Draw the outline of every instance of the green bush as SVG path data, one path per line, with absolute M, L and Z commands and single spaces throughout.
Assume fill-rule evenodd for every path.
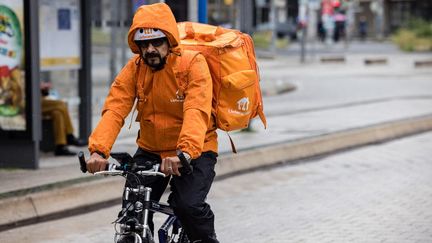
M 263 31 L 261 32 L 256 32 L 252 34 L 253 41 L 256 48 L 260 48 L 265 49 L 269 48 L 271 43 L 272 33 L 271 31 Z M 288 46 L 289 44 L 289 42 L 287 38 L 277 38 L 275 43 L 277 48 L 284 48 Z
M 397 44 L 402 50 L 407 51 L 432 51 L 432 22 L 428 22 L 424 20 L 418 19 L 413 19 L 406 24 L 406 26 L 398 30 L 392 37 L 393 42 Z
M 416 29 L 416 32 L 417 36 L 427 38 L 432 38 L 432 23 L 428 23 L 430 24 L 419 26 L 420 27 Z
M 255 32 L 252 36 L 254 43 L 255 47 L 260 48 L 268 48 L 270 44 L 271 40 L 271 32 L 269 31 L 265 31 L 267 32 Z

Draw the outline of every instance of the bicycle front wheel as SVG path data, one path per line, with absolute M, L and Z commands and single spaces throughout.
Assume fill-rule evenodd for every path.
M 138 239 L 133 235 L 124 235 L 115 242 L 117 243 L 140 243 L 138 242 L 145 243 L 155 243 L 153 242 L 152 242 L 148 239 L 147 238 L 143 239 Z

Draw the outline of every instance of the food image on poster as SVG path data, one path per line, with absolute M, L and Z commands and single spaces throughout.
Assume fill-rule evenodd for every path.
M 23 42 L 22 25 L 17 13 L 22 17 L 23 4 L 18 1 L 0 1 L 0 130 L 26 130 L 25 107 L 25 98 L 24 93 L 25 87 L 23 65 L 24 61 L 23 54 L 24 49 Z

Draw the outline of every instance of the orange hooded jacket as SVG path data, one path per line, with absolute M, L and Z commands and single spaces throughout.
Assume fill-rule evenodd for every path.
M 159 154 L 162 158 L 176 155 L 175 149 L 179 149 L 190 154 L 192 158 L 198 158 L 203 151 L 212 151 L 217 152 L 217 136 L 214 121 L 211 115 L 212 105 L 212 81 L 208 67 L 204 57 L 200 54 L 194 56 L 189 65 L 187 74 L 188 86 L 184 93 L 184 98 L 178 96 L 179 82 L 176 78 L 176 71 L 182 58 L 185 58 L 185 51 L 181 50 L 179 35 L 175 19 L 168 5 L 162 3 L 140 6 L 135 14 L 128 36 L 128 43 L 133 53 L 137 54 L 129 60 L 114 81 L 104 105 L 101 120 L 89 138 L 89 151 L 92 153 L 97 151 L 104 154 L 107 158 L 127 115 L 129 114 L 134 104 L 135 98 L 138 98 L 137 107 L 138 113 L 136 121 L 140 121 L 140 131 L 136 141 L 139 147 L 147 151 Z M 139 28 L 156 28 L 162 30 L 167 36 L 170 46 L 170 50 L 164 68 L 158 71 L 153 71 L 140 59 L 139 50 L 133 39 L 135 31 Z

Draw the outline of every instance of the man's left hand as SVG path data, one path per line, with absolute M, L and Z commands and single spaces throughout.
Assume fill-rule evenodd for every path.
M 161 170 L 164 174 L 169 175 L 174 175 L 181 176 L 181 173 L 179 172 L 179 168 L 182 167 L 180 160 L 177 156 L 173 156 L 175 157 L 167 157 L 162 159 Z

